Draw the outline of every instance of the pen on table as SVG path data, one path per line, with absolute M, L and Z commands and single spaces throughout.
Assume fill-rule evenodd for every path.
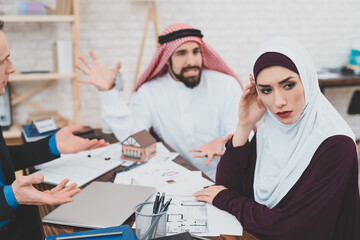
M 116 172 L 118 173 L 130 170 L 135 168 L 139 166 L 141 166 L 147 163 L 149 161 L 145 161 L 143 162 L 136 162 L 132 164 L 131 165 L 119 170 L 119 171 Z
M 127 171 L 131 169 L 141 163 L 138 162 L 136 162 L 132 163 L 132 164 L 117 171 L 117 173 Z
M 160 194 L 161 193 L 157 192 L 156 197 L 154 203 L 153 210 L 153 214 L 156 214 L 158 209 L 159 200 Z
M 117 174 L 118 173 L 127 171 L 142 165 L 148 162 L 146 161 L 144 162 L 135 162 L 128 166 L 117 171 L 115 171 L 109 181 L 112 182 L 114 182 L 115 178 Z
M 70 236 L 56 237 L 51 239 L 54 240 L 61 240 L 76 239 L 91 238 L 95 237 L 112 236 L 117 235 L 121 235 L 124 233 L 121 231 L 115 231 L 117 232 L 100 233 L 87 234 L 79 235 Z
M 211 239 L 200 236 L 190 233 L 191 237 L 195 238 L 193 239 L 202 240 L 211 240 Z

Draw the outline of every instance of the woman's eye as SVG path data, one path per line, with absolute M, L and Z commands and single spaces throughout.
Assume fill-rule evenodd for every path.
M 295 83 L 289 83 L 283 86 L 287 89 L 292 89 L 295 85 Z
M 260 92 L 264 94 L 269 94 L 271 91 L 271 89 L 261 89 Z

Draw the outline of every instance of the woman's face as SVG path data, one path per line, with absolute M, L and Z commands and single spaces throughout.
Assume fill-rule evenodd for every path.
M 270 66 L 260 71 L 257 77 L 256 82 L 259 92 L 260 98 L 266 107 L 284 124 L 292 124 L 298 119 L 302 112 L 305 105 L 305 99 L 303 86 L 299 75 L 296 73 L 282 66 Z

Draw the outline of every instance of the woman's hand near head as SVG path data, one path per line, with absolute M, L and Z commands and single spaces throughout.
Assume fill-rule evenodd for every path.
M 233 147 L 241 146 L 245 144 L 251 131 L 254 127 L 257 122 L 261 119 L 264 114 L 266 109 L 264 105 L 261 101 L 257 93 L 256 88 L 256 83 L 252 75 L 250 75 L 250 84 L 245 87 L 239 104 L 238 115 L 239 118 L 237 128 L 234 135 L 233 140 Z
M 255 126 L 256 122 L 259 121 L 265 112 L 266 108 L 265 107 L 261 101 L 257 93 L 256 87 L 256 83 L 252 75 L 250 75 L 250 84 L 245 87 L 244 91 L 240 100 L 239 107 L 238 118 L 239 116 L 239 124 L 244 127 L 247 127 L 251 129 Z

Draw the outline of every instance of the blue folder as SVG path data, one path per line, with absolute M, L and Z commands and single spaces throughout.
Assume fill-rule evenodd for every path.
M 122 235 L 106 236 L 101 237 L 81 238 L 81 239 L 102 240 L 137 240 L 137 238 L 132 230 L 129 226 L 130 225 L 120 225 L 122 226 L 111 227 L 85 231 L 59 235 L 46 237 L 45 240 L 51 240 L 57 237 L 70 236 L 79 236 L 87 234 L 102 233 L 104 233 L 122 231 L 123 233 Z

